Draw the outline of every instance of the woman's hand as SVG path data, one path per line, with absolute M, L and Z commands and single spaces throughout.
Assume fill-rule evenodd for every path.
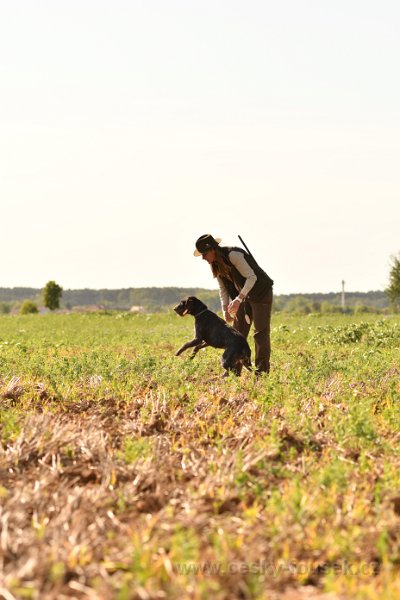
M 238 297 L 236 297 L 236 298 L 232 300 L 228 306 L 228 311 L 231 316 L 234 317 L 238 311 L 240 307 L 241 303 L 241 299 Z

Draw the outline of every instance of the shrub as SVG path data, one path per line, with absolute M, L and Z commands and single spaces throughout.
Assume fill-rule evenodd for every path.
M 20 308 L 20 314 L 22 315 L 33 314 L 38 313 L 38 309 L 37 305 L 33 302 L 29 300 L 25 300 L 22 304 Z
M 327 301 L 322 301 L 321 304 L 320 309 L 322 314 L 332 314 L 341 313 L 342 309 L 339 305 L 333 304 Z
M 302 296 L 296 296 L 290 299 L 286 304 L 283 311 L 293 313 L 299 315 L 309 314 L 309 313 L 313 312 L 313 304 L 304 297 Z
M 0 305 L 0 314 L 9 314 L 11 311 L 11 306 L 10 304 L 5 302 L 1 302 Z

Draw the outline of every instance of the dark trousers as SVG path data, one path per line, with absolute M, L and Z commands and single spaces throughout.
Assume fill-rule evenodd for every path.
M 270 368 L 271 343 L 270 340 L 270 329 L 273 295 L 272 288 L 260 302 L 254 302 L 247 299 L 241 305 L 236 315 L 233 323 L 233 327 L 247 338 L 252 324 L 254 328 L 255 354 L 255 362 L 256 372 L 269 372 Z M 245 320 L 246 314 L 249 318 L 249 323 Z

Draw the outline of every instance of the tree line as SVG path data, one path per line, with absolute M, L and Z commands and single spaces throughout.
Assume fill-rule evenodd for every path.
M 198 296 L 211 310 L 220 311 L 220 303 L 218 291 L 200 288 L 156 287 L 149 288 L 105 289 L 62 290 L 58 305 L 46 301 L 42 290 L 34 288 L 0 288 L 0 312 L 35 312 L 41 307 L 47 307 L 51 309 L 59 308 L 67 310 L 75 310 L 91 308 L 95 310 L 130 310 L 134 308 L 148 312 L 166 312 L 182 298 L 191 295 Z M 341 293 L 312 293 L 310 294 L 289 294 L 275 295 L 273 307 L 275 311 L 282 311 L 299 314 L 343 312 L 341 305 Z M 346 312 L 383 312 L 389 310 L 389 299 L 384 291 L 371 291 L 366 293 L 356 292 L 350 292 L 346 294 Z
M 41 289 L 21 287 L 11 288 L 0 288 L 0 313 L 9 313 L 16 307 L 24 314 L 37 312 L 40 305 L 52 310 L 61 308 L 72 310 L 90 306 L 95 309 L 116 310 L 130 310 L 134 307 L 149 312 L 160 312 L 169 310 L 185 296 L 197 296 L 212 310 L 216 311 L 220 310 L 219 291 L 200 288 L 159 287 L 113 289 L 96 289 L 65 290 L 54 281 L 50 281 Z M 388 287 L 384 291 L 356 292 L 346 292 L 345 303 L 343 307 L 341 293 L 325 293 L 274 295 L 273 311 L 285 311 L 299 314 L 341 312 L 384 312 L 400 310 L 400 256 L 391 256 L 391 264 Z

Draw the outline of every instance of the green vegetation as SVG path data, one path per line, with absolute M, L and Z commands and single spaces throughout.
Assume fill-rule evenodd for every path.
M 34 314 L 38 313 L 38 309 L 37 305 L 33 302 L 29 300 L 25 300 L 21 305 L 20 309 L 20 313 L 21 315 Z
M 43 300 L 44 306 L 52 310 L 57 310 L 60 306 L 60 301 L 62 294 L 62 287 L 58 285 L 55 281 L 49 281 L 45 286 L 43 290 Z
M 9 314 L 11 311 L 11 306 L 9 303 L 5 302 L 0 302 L 0 314 Z
M 389 276 L 389 284 L 386 293 L 389 299 L 391 305 L 394 309 L 398 309 L 400 306 L 400 255 L 398 256 L 392 256 L 392 263 Z
M 247 372 L 240 378 L 221 378 L 220 350 L 206 348 L 193 360 L 173 353 L 193 333 L 193 318 L 180 319 L 174 314 L 101 313 L 0 316 L 0 498 L 2 566 L 1 587 L 17 598 L 88 596 L 110 598 L 264 599 L 285 592 L 313 598 L 313 591 L 330 592 L 329 598 L 389 599 L 399 597 L 400 525 L 400 315 L 274 314 L 272 325 L 273 367 L 270 376 L 257 380 Z

